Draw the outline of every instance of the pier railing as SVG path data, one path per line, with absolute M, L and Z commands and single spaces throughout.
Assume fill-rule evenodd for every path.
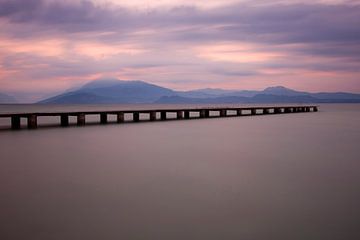
M 21 118 L 27 118 L 27 129 L 36 129 L 38 126 L 38 117 L 59 117 L 59 125 L 63 127 L 69 126 L 69 117 L 74 116 L 77 118 L 77 125 L 82 126 L 86 124 L 86 115 L 96 115 L 100 116 L 100 123 L 104 124 L 108 123 L 108 116 L 115 115 L 117 123 L 121 123 L 126 122 L 125 114 L 131 114 L 133 123 L 134 122 L 144 121 L 169 120 L 168 113 L 175 113 L 176 115 L 175 119 L 209 118 L 242 116 L 253 115 L 280 114 L 308 112 L 318 112 L 318 106 L 278 106 L 270 107 L 226 107 L 204 108 L 191 108 L 169 109 L 154 109 L 132 110 L 106 111 L 96 111 L 62 112 L 39 112 L 17 113 L 0 114 L 0 118 L 7 118 L 11 119 L 11 129 L 21 129 Z M 140 114 L 145 114 L 149 117 L 140 119 Z M 196 117 L 192 116 L 191 113 L 197 113 Z

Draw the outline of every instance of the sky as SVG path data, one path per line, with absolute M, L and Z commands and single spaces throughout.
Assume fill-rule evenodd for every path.
M 205 1 L 183 0 L 162 0 L 156 1 L 134 0 L 0 0 L 0 92 L 10 93 L 25 101 L 35 101 L 100 78 L 117 78 L 123 80 L 141 80 L 177 90 L 186 90 L 202 88 L 245 89 L 257 90 L 279 85 L 299 90 L 312 92 L 329 91 L 343 91 L 360 93 L 360 0 L 209 0 Z

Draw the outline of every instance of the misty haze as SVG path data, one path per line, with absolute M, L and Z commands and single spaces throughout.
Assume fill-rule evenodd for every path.
M 360 147 L 360 5 L 359 1 L 333 0 L 274 1 L 266 0 L 210 0 L 206 1 L 174 0 L 153 1 L 141 0 L 0 0 L 0 240 L 111 239 L 223 239 L 228 240 L 251 239 L 301 240 L 305 239 L 360 240 Z

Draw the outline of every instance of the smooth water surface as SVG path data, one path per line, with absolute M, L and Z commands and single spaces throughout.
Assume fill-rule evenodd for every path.
M 128 124 L 95 125 L 85 127 L 55 128 L 41 128 L 37 130 L 0 131 L 0 239 L 34 239 L 38 240 L 67 239 L 252 239 L 328 239 L 360 239 L 360 104 L 329 105 L 320 105 L 320 112 L 179 121 L 151 122 Z M 0 105 L 0 112 L 19 111 L 30 108 L 37 110 L 46 106 L 20 106 Z M 101 106 L 109 109 L 115 106 Z

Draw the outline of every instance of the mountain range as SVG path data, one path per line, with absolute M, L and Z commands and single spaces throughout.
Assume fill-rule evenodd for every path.
M 4 93 L 0 93 L 0 103 L 6 104 L 15 103 L 18 101 L 13 97 L 9 95 Z
M 162 103 L 171 104 L 194 103 L 360 103 L 360 94 L 340 92 L 331 93 L 327 92 L 313 93 L 298 91 L 280 86 L 273 87 L 269 87 L 261 91 L 212 89 L 210 88 L 187 91 L 177 91 L 141 81 L 122 81 L 115 79 L 100 79 L 88 83 L 79 88 L 70 90 L 56 96 L 42 100 L 38 103 L 47 104 L 97 104 L 102 103 L 106 104 L 121 103 Z

